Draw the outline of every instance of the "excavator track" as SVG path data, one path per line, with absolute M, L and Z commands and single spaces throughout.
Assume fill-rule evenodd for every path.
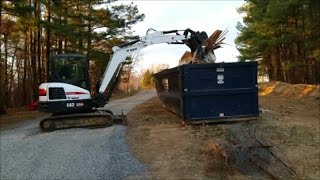
M 124 121 L 125 119 L 125 115 L 113 115 L 111 111 L 105 110 L 107 111 L 98 111 L 90 113 L 66 114 L 68 115 L 53 115 L 49 117 L 46 117 L 40 121 L 40 124 L 39 124 L 41 131 L 45 132 L 49 132 L 61 129 L 74 128 L 99 128 L 112 126 L 114 123 L 118 123 Z

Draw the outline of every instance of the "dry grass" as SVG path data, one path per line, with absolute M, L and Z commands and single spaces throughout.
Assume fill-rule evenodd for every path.
M 28 111 L 21 109 L 11 109 L 6 113 L 8 114 L 0 115 L 0 130 L 2 130 L 16 127 L 17 125 L 18 124 L 26 121 L 36 119 L 46 114 L 41 112 L 35 111 Z
M 294 84 L 294 85 L 286 83 L 280 82 L 267 82 L 269 83 L 265 83 L 259 84 L 259 94 L 260 96 L 273 95 L 277 95 L 286 97 L 299 98 L 320 98 L 320 85 L 316 85 L 298 84 Z
M 158 98 L 153 98 L 143 104 L 136 107 L 133 111 L 129 112 L 127 116 L 128 122 L 128 141 L 131 149 L 134 153 L 136 157 L 148 166 L 149 172 L 145 175 L 151 179 L 201 179 L 206 178 L 203 169 L 203 154 L 201 153 L 202 141 L 197 141 L 196 134 L 198 133 L 193 133 L 191 128 L 183 126 L 179 117 L 167 111 L 162 107 Z
M 128 115 L 128 122 L 129 126 L 128 135 L 129 144 L 136 157 L 147 165 L 150 171 L 146 176 L 151 179 L 266 179 L 270 179 L 270 176 L 263 174 L 246 174 L 239 171 L 229 164 L 224 153 L 217 144 L 223 144 L 223 141 L 231 132 L 244 141 L 251 136 L 249 132 L 254 132 L 254 136 L 260 137 L 266 140 L 272 147 L 280 158 L 284 160 L 288 165 L 293 167 L 299 179 L 317 179 L 320 175 L 320 143 L 320 127 L 319 123 L 320 109 L 320 99 L 316 97 L 319 86 L 301 85 L 295 85 L 292 89 L 291 85 L 278 82 L 260 85 L 261 95 L 259 99 L 260 108 L 263 110 L 261 117 L 262 120 L 249 122 L 240 127 L 244 129 L 239 129 L 239 123 L 220 124 L 216 125 L 183 126 L 179 117 L 169 112 L 163 108 L 158 98 L 154 98 L 139 106 L 134 109 Z M 220 143 L 216 143 L 219 138 Z

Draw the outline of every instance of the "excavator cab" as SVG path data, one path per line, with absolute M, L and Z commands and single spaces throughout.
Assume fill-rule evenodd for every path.
M 49 60 L 49 73 L 48 82 L 40 84 L 39 89 L 39 100 L 38 105 L 39 111 L 49 112 L 51 116 L 40 121 L 40 129 L 43 131 L 52 131 L 56 129 L 60 129 L 80 127 L 105 127 L 110 125 L 117 120 L 122 121 L 123 116 L 114 116 L 111 111 L 104 109 L 93 109 L 94 99 L 91 97 L 88 70 L 88 61 L 85 55 L 79 54 L 57 54 L 51 56 Z
M 50 112 L 56 114 L 70 113 L 77 112 L 86 112 L 92 110 L 92 100 L 90 92 L 90 88 L 88 72 L 88 62 L 86 56 L 82 54 L 58 54 L 52 55 L 49 59 L 49 71 L 48 82 L 40 84 L 39 89 L 39 99 L 38 106 L 40 111 Z
M 70 84 L 89 90 L 89 85 L 88 66 L 88 62 L 86 56 L 81 54 L 58 54 L 50 57 L 49 64 L 49 75 L 48 82 L 60 82 Z

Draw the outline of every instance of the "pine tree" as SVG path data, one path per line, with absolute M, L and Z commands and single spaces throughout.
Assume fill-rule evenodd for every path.
M 142 88 L 146 89 L 150 89 L 155 88 L 155 80 L 153 76 L 153 72 L 149 70 L 146 70 L 143 74 L 141 83 L 142 87 Z
M 320 67 L 319 51 L 320 47 L 316 37 L 320 37 L 320 21 L 314 21 L 314 18 L 320 18 L 320 5 L 319 1 L 311 0 L 290 0 L 286 1 L 276 0 L 248 0 L 239 10 L 240 13 L 245 13 L 246 15 L 243 19 L 244 24 L 238 24 L 237 27 L 240 33 L 236 40 L 240 54 L 239 61 L 250 60 L 259 60 L 260 69 L 265 69 L 270 79 L 292 83 L 306 83 L 315 84 L 320 82 L 320 73 L 316 70 Z

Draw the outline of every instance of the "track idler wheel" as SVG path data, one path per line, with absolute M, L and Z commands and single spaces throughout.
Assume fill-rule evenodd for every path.
M 40 125 L 41 130 L 45 132 L 51 132 L 55 130 L 56 129 L 55 124 L 53 120 L 45 120 L 41 122 Z

